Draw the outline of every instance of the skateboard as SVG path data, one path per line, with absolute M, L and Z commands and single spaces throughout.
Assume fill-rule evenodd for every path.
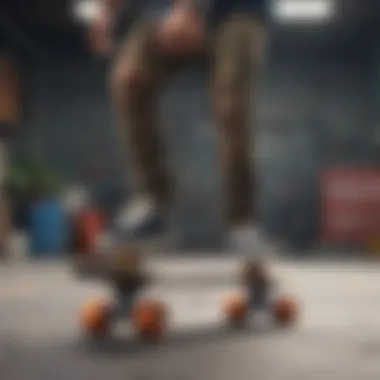
M 87 334 L 95 338 L 108 336 L 112 330 L 112 325 L 119 319 L 128 320 L 138 339 L 146 341 L 158 340 L 164 337 L 169 325 L 168 309 L 164 302 L 158 299 L 141 297 L 141 292 L 146 286 L 158 284 L 179 287 L 187 284 L 180 278 L 167 280 L 154 273 L 151 267 L 149 271 L 145 265 L 149 259 L 144 257 L 138 247 L 128 246 L 118 248 L 114 255 L 104 256 L 95 256 L 88 259 L 79 259 L 75 261 L 74 266 L 75 272 L 82 277 L 93 278 L 101 278 L 111 285 L 116 295 L 115 302 L 105 299 L 93 300 L 85 303 L 80 313 L 80 322 L 82 330 Z M 299 311 L 297 303 L 291 296 L 279 295 L 273 298 L 271 302 L 264 306 L 257 304 L 257 297 L 252 297 L 254 291 L 258 289 L 263 290 L 272 283 L 254 262 L 243 262 L 238 272 L 227 278 L 208 275 L 204 284 L 241 284 L 244 291 L 238 294 L 231 295 L 225 298 L 221 308 L 221 312 L 226 325 L 240 328 L 247 325 L 251 315 L 259 308 L 265 311 L 277 326 L 285 327 L 293 325 L 297 319 Z M 193 280 L 199 284 L 199 278 Z

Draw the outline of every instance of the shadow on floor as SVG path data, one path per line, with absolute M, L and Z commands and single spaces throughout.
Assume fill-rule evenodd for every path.
M 107 338 L 101 341 L 91 339 L 84 337 L 80 342 L 79 346 L 80 350 L 88 354 L 110 354 L 112 355 L 120 353 L 137 354 L 148 354 L 154 351 L 185 347 L 200 344 L 217 344 L 228 341 L 235 340 L 243 341 L 251 339 L 254 336 L 262 336 L 287 330 L 271 326 L 267 326 L 263 328 L 256 328 L 252 326 L 241 328 L 225 328 L 209 329 L 203 328 L 192 331 L 183 332 L 171 335 L 159 342 L 143 342 L 132 337 L 124 338 Z

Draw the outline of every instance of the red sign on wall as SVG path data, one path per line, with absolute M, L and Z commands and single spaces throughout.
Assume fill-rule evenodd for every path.
M 368 243 L 371 239 L 380 238 L 380 168 L 369 168 L 361 167 L 359 168 L 339 168 L 331 169 L 324 173 L 322 180 L 322 238 L 325 242 L 336 243 Z

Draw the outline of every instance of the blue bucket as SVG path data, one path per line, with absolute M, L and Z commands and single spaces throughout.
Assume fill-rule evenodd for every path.
M 68 219 L 64 208 L 59 200 L 51 199 L 34 202 L 30 207 L 30 225 L 31 243 L 33 252 L 36 257 L 56 257 L 61 253 L 65 252 L 67 240 L 68 228 Z

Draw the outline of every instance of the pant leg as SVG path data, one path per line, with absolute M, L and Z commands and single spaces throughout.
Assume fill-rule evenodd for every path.
M 154 43 L 154 25 L 147 22 L 140 22 L 129 34 L 127 38 L 121 43 L 119 53 L 116 58 L 112 74 L 111 86 L 113 100 L 116 110 L 122 139 L 127 149 L 131 154 L 132 168 L 134 172 L 134 178 L 137 192 L 146 194 L 154 199 L 159 204 L 163 205 L 171 200 L 173 188 L 172 178 L 166 162 L 166 154 L 163 139 L 158 123 L 157 107 L 160 85 L 177 66 L 177 62 L 173 59 L 161 55 Z
M 259 20 L 247 15 L 234 15 L 219 24 L 216 28 L 211 40 L 212 52 L 212 93 L 214 110 L 219 132 L 221 157 L 223 192 L 225 199 L 225 216 L 229 225 L 244 224 L 256 217 L 257 179 L 256 171 L 251 166 L 252 157 L 256 151 L 251 152 L 251 132 L 256 133 L 257 127 L 255 119 L 250 119 L 252 108 L 255 108 L 254 85 L 258 78 L 264 55 L 264 48 L 266 40 L 266 29 L 263 23 Z

